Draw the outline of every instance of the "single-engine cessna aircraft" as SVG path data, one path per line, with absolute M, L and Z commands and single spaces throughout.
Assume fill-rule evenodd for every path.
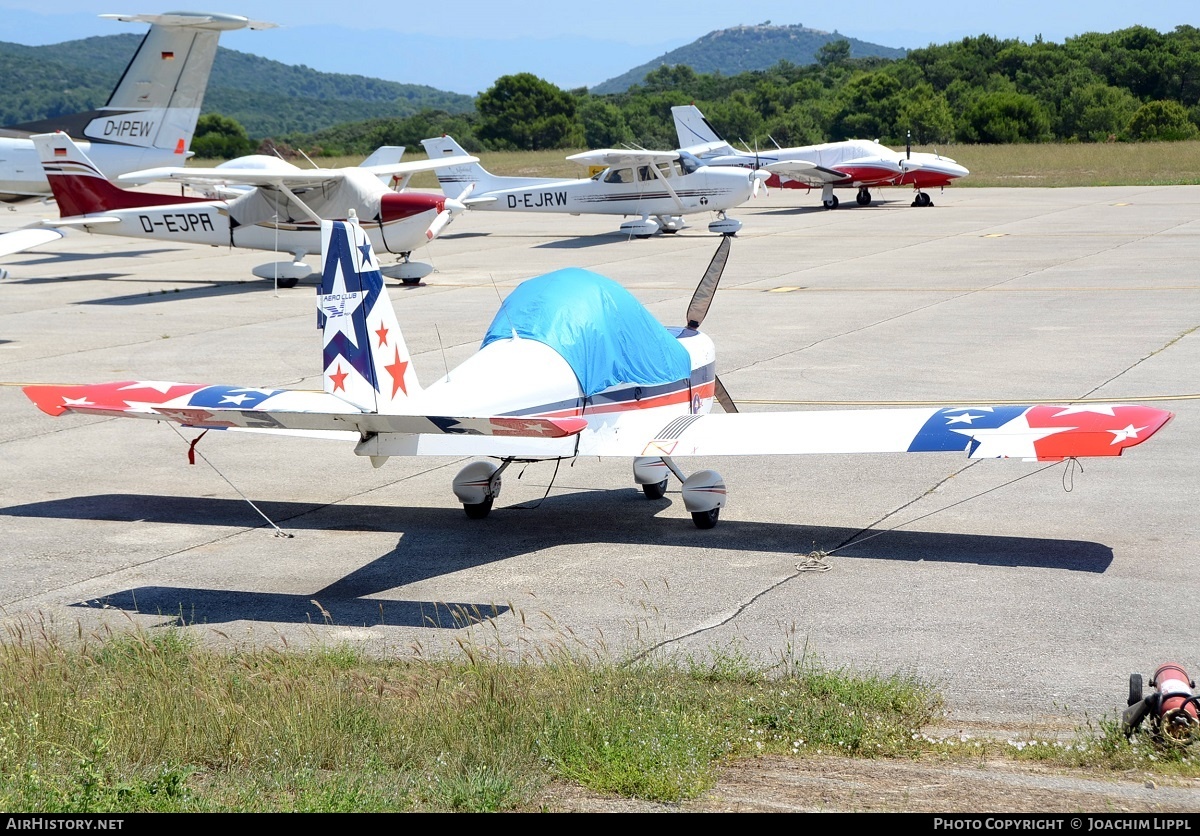
M 700 166 L 689 155 L 674 151 L 603 149 L 572 155 L 566 158 L 590 166 L 606 166 L 590 178 L 570 179 L 493 176 L 475 161 L 439 170 L 437 175 L 444 193 L 474 209 L 501 211 L 639 216 L 637 220 L 622 222 L 620 232 L 645 239 L 657 233 L 674 233 L 685 227 L 684 215 L 715 211 L 718 218 L 707 225 L 710 232 L 732 236 L 743 226 L 740 221 L 726 217 L 726 211 L 741 204 L 757 193 L 767 172 L 738 172 Z M 467 154 L 450 136 L 421 140 L 429 159 L 451 160 Z
M 102 234 L 293 253 L 293 261 L 260 265 L 252 271 L 261 278 L 275 278 L 281 286 L 291 287 L 314 271 L 303 259 L 308 253 L 320 252 L 320 213 L 341 218 L 355 211 L 377 250 L 398 254 L 402 261 L 381 268 L 384 275 L 413 285 L 433 270 L 429 263 L 410 261 L 411 252 L 436 237 L 452 218 L 466 210 L 463 205 L 440 194 L 392 190 L 380 178 L 406 178 L 447 164 L 440 159 L 331 169 L 301 169 L 282 160 L 256 157 L 237 167 L 155 169 L 121 176 L 134 181 L 169 179 L 208 184 L 234 196 L 222 200 L 123 190 L 109 182 L 67 135 L 59 133 L 33 136 L 62 217 L 0 235 L 0 256 L 45 242 L 26 243 L 28 237 L 49 232 L 61 237 L 63 229 L 74 227 Z M 230 183 L 254 186 L 244 193 L 229 190 Z
M 969 173 L 967 169 L 948 157 L 908 149 L 902 154 L 873 141 L 854 140 L 758 151 L 738 151 L 725 141 L 695 105 L 672 107 L 680 148 L 691 153 L 705 165 L 760 169 L 772 172 L 767 187 L 821 189 L 823 206 L 830 210 L 840 205 L 833 188 L 856 188 L 858 205 L 865 206 L 871 203 L 870 187 L 893 186 L 912 186 L 916 191 L 912 206 L 933 206 L 932 199 L 924 190 L 943 187 Z
M 1114 456 L 1150 438 L 1173 414 L 1141 405 L 1010 406 L 739 413 L 716 375 L 713 340 L 699 331 L 728 258 L 730 239 L 724 236 L 690 303 L 683 327 L 665 328 L 622 285 L 585 269 L 566 268 L 524 281 L 508 295 L 484 336 L 478 352 L 426 389 L 421 387 L 364 229 L 352 220 L 322 222 L 324 270 L 318 297 L 318 325 L 323 331 L 323 392 L 141 380 L 85 385 L 28 385 L 23 391 L 41 409 L 54 417 L 67 412 L 171 421 L 188 427 L 323 437 L 349 443 L 378 468 L 391 456 L 481 456 L 456 475 L 452 487 L 469 518 L 485 518 L 501 488 L 501 474 L 513 462 L 592 456 L 628 457 L 633 463 L 633 479 L 650 499 L 662 498 L 672 474 L 682 482 L 683 503 L 699 528 L 713 528 L 726 501 L 726 485 L 718 473 L 707 469 L 685 475 L 676 461 L 697 456 L 904 452 L 966 452 L 971 458 L 1017 458 L 1042 461 L 1091 456 Z M 726 413 L 709 412 L 716 399 Z
M 13 201 L 49 195 L 50 189 L 30 136 L 61 130 L 79 139 L 88 154 L 108 177 L 154 166 L 179 164 L 191 155 L 190 148 L 221 32 L 245 28 L 258 29 L 273 28 L 275 24 L 252 21 L 237 15 L 185 12 L 176 12 L 160 15 L 100 15 L 107 19 L 151 24 L 149 29 L 105 106 L 95 111 L 63 115 L 36 122 L 0 128 L 0 200 Z

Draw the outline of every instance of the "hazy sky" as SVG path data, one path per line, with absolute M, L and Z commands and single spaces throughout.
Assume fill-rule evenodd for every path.
M 1107 32 L 1139 24 L 1167 32 L 1182 24 L 1200 25 L 1200 6 L 1191 2 L 1092 0 L 1009 0 L 1005 2 L 920 3 L 878 0 L 821 4 L 809 10 L 792 0 L 752 0 L 709 2 L 616 4 L 607 12 L 603 3 L 564 4 L 561 0 L 453 0 L 448 3 L 407 3 L 397 12 L 397 3 L 362 0 L 346 4 L 300 0 L 285 3 L 250 0 L 220 4 L 205 0 L 204 8 L 280 24 L 286 31 L 226 33 L 221 42 L 227 47 L 325 71 L 350 72 L 470 93 L 486 88 L 499 74 L 527 69 L 565 88 L 597 84 L 714 30 L 741 24 L 799 24 L 891 47 L 915 48 L 981 34 L 1032 41 L 1037 35 L 1054 42 L 1088 31 Z M 0 41 L 37 45 L 91 36 L 144 31 L 144 26 L 101 20 L 101 13 L 151 14 L 191 7 L 184 4 L 156 7 L 146 2 L 111 4 L 80 0 L 0 0 Z

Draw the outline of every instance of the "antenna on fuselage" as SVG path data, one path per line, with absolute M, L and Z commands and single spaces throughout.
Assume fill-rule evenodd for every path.
M 301 149 L 297 149 L 300 154 L 308 161 L 313 168 L 318 170 L 321 168 Z

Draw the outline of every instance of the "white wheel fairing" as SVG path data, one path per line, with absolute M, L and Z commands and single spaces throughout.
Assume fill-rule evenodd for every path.
M 633 471 L 635 483 L 639 485 L 650 485 L 659 483 L 668 478 L 670 473 L 668 467 L 660 457 L 635 457 L 633 461 Z
M 453 490 L 459 501 L 465 505 L 478 506 L 499 495 L 502 479 L 495 474 L 499 467 L 491 461 L 478 460 L 470 463 L 457 474 L 453 481 Z
M 692 514 L 709 512 L 722 507 L 726 504 L 726 486 L 722 477 L 716 472 L 712 470 L 702 470 L 688 476 L 683 485 L 683 499 L 686 510 Z

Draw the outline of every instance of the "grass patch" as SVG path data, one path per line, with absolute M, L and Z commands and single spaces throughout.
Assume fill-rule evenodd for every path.
M 46 630 L 12 631 L 0 648 L 0 807 L 11 812 L 273 811 L 491 811 L 536 809 L 538 793 L 555 780 L 625 797 L 665 802 L 695 799 L 713 785 L 718 768 L 732 759 L 770 754 L 802 758 L 814 753 L 876 758 L 976 754 L 979 748 L 927 737 L 924 730 L 940 718 L 941 697 L 924 683 L 904 676 L 880 677 L 824 669 L 808 658 L 786 659 L 765 670 L 734 649 L 678 661 L 604 661 L 598 652 L 543 651 L 535 663 L 513 664 L 496 648 L 468 645 L 452 660 L 370 658 L 347 646 L 292 652 L 266 648 L 225 654 L 202 646 L 182 627 L 60 639 Z M 987 741 L 989 753 L 1062 765 L 1200 776 L 1195 745 L 1165 749 L 1146 739 L 1126 740 L 1113 722 L 1082 730 L 1076 743 Z

